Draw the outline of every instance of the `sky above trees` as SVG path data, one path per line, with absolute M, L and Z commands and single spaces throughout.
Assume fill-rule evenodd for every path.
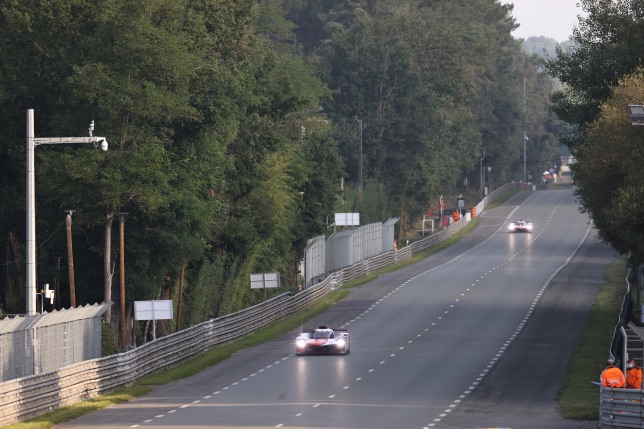
M 583 9 L 577 5 L 578 0 L 501 0 L 502 4 L 514 4 L 513 16 L 521 26 L 512 33 L 517 38 L 526 39 L 533 36 L 535 37 L 544 36 L 554 39 L 558 42 L 565 42 L 572 33 L 572 29 L 578 22 L 578 15 L 583 15 Z

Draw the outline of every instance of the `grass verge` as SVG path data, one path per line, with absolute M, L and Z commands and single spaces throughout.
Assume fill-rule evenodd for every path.
M 558 401 L 564 417 L 569 419 L 588 420 L 599 420 L 599 391 L 598 386 L 591 384 L 591 380 L 598 380 L 600 372 L 604 369 L 608 351 L 611 345 L 616 319 L 616 309 L 620 309 L 624 296 L 625 289 L 624 282 L 627 273 L 626 258 L 619 258 L 608 266 L 605 275 L 605 282 L 595 300 L 590 312 L 588 322 L 579 344 L 569 364 L 563 387 L 558 396 Z

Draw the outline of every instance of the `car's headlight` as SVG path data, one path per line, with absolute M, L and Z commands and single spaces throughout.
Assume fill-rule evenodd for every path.
M 306 340 L 302 338 L 300 338 L 296 340 L 296 347 L 300 348 L 304 348 L 306 345 Z
M 347 341 L 343 338 L 341 338 L 337 340 L 336 344 L 338 348 L 341 348 L 345 346 L 346 342 Z
M 513 230 L 515 227 L 514 223 L 510 223 L 512 224 L 509 224 L 509 230 Z

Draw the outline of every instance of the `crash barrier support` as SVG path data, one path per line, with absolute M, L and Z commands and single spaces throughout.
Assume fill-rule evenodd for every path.
M 602 386 L 600 389 L 600 417 L 599 422 L 601 428 L 621 429 L 624 428 L 644 428 L 644 416 L 642 406 L 644 403 L 644 391 L 636 389 L 610 388 Z
M 338 288 L 349 281 L 378 269 L 410 258 L 416 253 L 422 251 L 462 230 L 468 224 L 464 218 L 440 233 L 416 242 L 397 251 L 390 251 L 330 274 L 316 285 L 294 295 L 286 293 L 236 313 L 210 320 L 145 344 L 132 350 L 101 358 L 84 361 L 49 372 L 11 380 L 0 383 L 0 426 L 37 416 L 56 408 L 80 402 L 129 384 L 146 375 L 173 366 L 213 347 L 231 342 L 249 335 L 303 308 L 332 290 Z M 481 213 L 487 204 L 510 189 L 521 189 L 519 184 L 509 184 L 488 195 L 476 208 Z

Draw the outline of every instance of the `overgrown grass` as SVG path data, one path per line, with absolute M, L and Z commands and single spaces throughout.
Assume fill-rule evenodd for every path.
M 598 406 L 599 390 L 598 386 L 591 384 L 591 381 L 598 381 L 600 373 L 604 369 L 607 356 L 611 345 L 614 329 L 617 321 L 616 314 L 619 310 L 623 300 L 625 289 L 624 281 L 627 271 L 625 258 L 619 258 L 609 265 L 605 273 L 605 282 L 596 298 L 590 313 L 588 323 L 567 370 L 564 386 L 559 394 L 558 400 L 564 416 L 569 419 L 592 420 L 597 420 L 599 416 Z

